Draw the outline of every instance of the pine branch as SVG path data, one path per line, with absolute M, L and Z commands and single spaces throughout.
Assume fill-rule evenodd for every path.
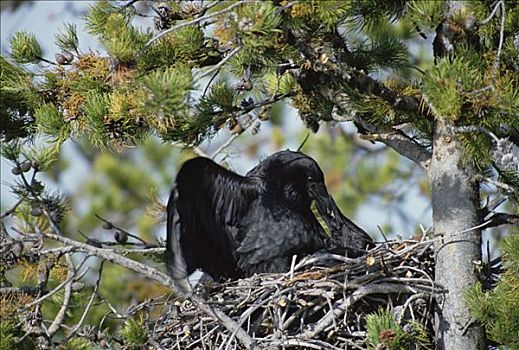
M 136 261 L 124 257 L 115 253 L 109 249 L 98 248 L 69 239 L 60 234 L 58 229 L 58 234 L 46 232 L 43 233 L 46 237 L 76 248 L 77 250 L 124 267 L 143 275 L 173 290 L 179 296 L 190 301 L 198 308 L 221 323 L 231 332 L 235 332 L 237 339 L 248 349 L 253 349 L 255 342 L 238 324 L 221 311 L 207 304 L 200 298 L 178 287 L 178 283 L 165 274 L 151 267 Z M 53 225 L 55 233 L 57 227 Z
M 429 109 L 423 110 L 417 98 L 410 96 L 402 96 L 366 74 L 343 64 L 325 65 L 315 53 L 315 52 L 303 38 L 296 38 L 296 46 L 308 60 L 314 69 L 311 90 L 321 95 L 340 109 L 344 111 L 351 111 L 352 107 L 349 94 L 340 92 L 342 86 L 346 85 L 350 88 L 364 95 L 374 95 L 385 101 L 393 108 L 403 114 L 417 115 L 433 121 L 434 117 Z M 424 147 L 411 140 L 404 137 L 386 137 L 381 141 L 401 154 L 419 165 L 427 171 L 432 154 Z M 353 119 L 371 134 L 386 134 L 385 130 L 364 120 L 358 113 L 352 112 Z
M 2 213 L 1 212 L 0 219 L 4 220 L 3 219 L 6 217 L 10 215 L 15 212 L 19 205 L 23 202 L 23 198 L 20 198 L 11 208 Z
M 239 46 L 234 49 L 223 59 L 216 65 L 202 74 L 201 78 L 209 75 L 213 73 L 213 72 L 217 72 L 233 57 L 239 52 L 240 52 L 242 48 L 243 47 Z
M 359 137 L 366 140 L 383 142 L 387 145 L 414 162 L 420 165 L 423 169 L 427 170 L 430 164 L 431 154 L 425 150 L 425 148 L 418 144 L 413 139 L 402 133 L 401 134 L 393 133 L 383 133 L 381 134 L 373 133 L 366 135 L 360 135 Z M 369 126 L 366 122 L 358 121 L 368 130 L 373 129 L 373 126 Z M 405 154 L 399 151 L 401 150 L 405 150 Z
M 148 248 L 152 248 L 153 246 L 148 243 L 138 236 L 131 233 L 117 226 L 113 223 L 103 218 L 99 215 L 98 214 L 94 214 L 98 219 L 104 222 L 103 228 L 110 230 L 115 229 L 116 233 L 115 231 L 114 237 L 115 237 L 117 242 L 120 243 L 124 244 L 128 243 L 126 241 L 127 237 L 130 237 L 135 239 L 141 242 L 139 245 L 143 244 L 143 247 Z M 117 239 L 117 234 L 121 235 L 126 236 L 126 239 L 120 239 L 122 238 Z
M 389 134 L 383 129 L 365 121 L 358 113 L 353 112 L 353 120 L 365 129 L 369 134 L 366 138 L 368 139 L 373 138 L 374 140 L 382 142 L 410 160 L 421 166 L 424 170 L 428 170 L 431 158 L 431 153 L 424 147 L 420 145 L 410 138 L 397 134 Z M 351 105 L 349 96 L 345 93 L 341 93 L 329 88 L 325 86 L 321 86 L 321 93 L 338 107 L 343 110 L 347 110 L 351 111 L 352 106 Z
M 400 95 L 380 82 L 361 71 L 351 67 L 344 63 L 331 64 L 323 63 L 315 48 L 312 48 L 305 38 L 300 38 L 296 37 L 296 46 L 303 55 L 309 62 L 318 75 L 316 78 L 319 82 L 326 83 L 330 86 L 340 86 L 346 84 L 352 89 L 366 95 L 373 95 L 381 98 L 395 109 L 403 113 L 412 113 L 426 118 L 433 121 L 433 116 L 428 109 L 424 110 L 420 107 L 420 102 L 416 97 Z M 319 91 L 320 86 L 315 86 L 313 90 Z
M 167 34 L 187 26 L 199 23 L 205 20 L 210 19 L 229 12 L 238 6 L 242 5 L 241 1 L 237 1 L 237 2 L 231 5 L 224 9 L 189 21 L 180 24 L 170 28 L 162 32 L 155 36 L 147 42 L 137 55 L 140 56 L 148 47 L 161 38 Z

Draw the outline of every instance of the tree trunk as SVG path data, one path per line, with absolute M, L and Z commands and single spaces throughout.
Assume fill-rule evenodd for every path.
M 442 296 L 438 296 L 436 311 L 436 335 L 437 349 L 476 350 L 485 348 L 485 339 L 482 327 L 472 322 L 470 314 L 464 300 L 464 294 L 468 287 L 472 287 L 478 279 L 476 262 L 481 261 L 481 230 L 473 228 L 479 225 L 479 184 L 473 179 L 474 170 L 470 167 L 461 167 L 461 146 L 460 142 L 453 133 L 448 132 L 447 121 L 440 120 L 436 122 L 432 157 L 429 173 L 432 195 L 433 222 L 435 238 L 442 238 L 434 245 L 437 256 L 435 275 L 436 282 L 448 291 Z

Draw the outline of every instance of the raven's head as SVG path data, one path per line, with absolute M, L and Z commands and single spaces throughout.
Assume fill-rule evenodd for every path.
M 319 213 L 331 232 L 339 232 L 343 225 L 343 217 L 330 194 L 327 191 L 324 181 L 324 175 L 317 163 L 313 159 L 302 153 L 290 151 L 283 151 L 274 154 L 266 159 L 256 168 L 251 171 L 247 176 L 254 177 L 260 177 L 277 191 L 281 191 L 287 203 L 295 209 L 300 209 L 306 212 L 310 210 L 313 201 L 315 201 Z

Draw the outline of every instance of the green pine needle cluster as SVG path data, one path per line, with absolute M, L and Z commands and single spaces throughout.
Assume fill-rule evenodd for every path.
M 266 94 L 270 95 L 283 94 L 287 94 L 297 89 L 297 84 L 294 78 L 291 74 L 284 74 L 280 76 L 274 72 L 267 72 L 262 78 L 263 89 Z
M 439 23 L 444 19 L 448 10 L 448 3 L 443 1 L 412 0 L 407 2 L 407 16 L 409 20 L 415 23 L 420 23 L 424 28 L 420 29 L 425 29 L 434 30 Z
M 28 136 L 31 130 L 30 121 L 30 117 L 41 102 L 41 100 L 32 81 L 33 77 L 31 73 L 20 67 L 10 62 L 2 56 L 0 59 L 0 92 L 1 96 L 0 103 L 0 114 L 1 122 L 0 136 L 7 141 Z
M 88 340 L 84 338 L 77 337 L 70 340 L 66 343 L 59 346 L 57 350 L 93 350 L 97 349 L 95 345 L 91 342 Z
M 367 343 L 368 349 L 406 350 L 412 348 L 425 350 L 432 349 L 426 329 L 419 323 L 415 322 L 411 322 L 406 325 L 407 332 L 396 322 L 390 312 L 381 308 L 378 312 L 366 315 Z
M 216 51 L 211 49 L 210 44 L 205 42 L 205 38 L 202 29 L 194 26 L 187 26 L 166 35 L 160 39 L 148 49 L 144 51 L 142 55 L 137 60 L 137 64 L 140 70 L 148 70 L 159 67 L 166 67 L 181 62 L 193 67 L 203 66 L 205 60 L 210 60 L 211 56 L 218 58 L 220 54 Z
M 234 42 L 239 39 L 242 43 L 244 47 L 259 49 L 272 46 L 273 41 L 281 34 L 280 26 L 282 19 L 280 15 L 276 12 L 277 8 L 270 2 L 253 2 L 243 6 L 238 7 L 236 11 L 224 17 L 218 22 L 218 26 L 215 32 L 216 35 L 223 44 L 227 45 Z
M 27 33 L 22 31 L 23 32 L 18 32 L 10 39 L 11 51 L 11 57 L 18 63 L 38 63 L 40 60 L 42 55 L 42 51 L 40 46 L 35 37 L 34 34 Z
M 355 45 L 353 53 L 349 58 L 350 62 L 358 67 L 365 70 L 370 71 L 377 69 L 396 69 L 403 66 L 405 64 L 407 64 L 408 54 L 407 46 L 400 40 L 394 37 L 386 36 L 363 41 Z
M 519 348 L 519 233 L 503 238 L 500 244 L 503 255 L 503 264 L 504 272 L 494 288 L 488 291 L 484 291 L 481 284 L 477 283 L 474 288 L 468 291 L 466 295 L 466 300 L 472 314 L 478 321 L 484 325 L 489 339 L 501 345 L 514 349 Z
M 131 318 L 126 321 L 123 326 L 121 330 L 121 336 L 125 343 L 132 349 L 137 349 L 145 344 L 147 339 L 147 330 L 143 319 L 137 319 Z
M 79 40 L 77 34 L 77 29 L 76 25 L 72 24 L 65 24 L 65 28 L 59 33 L 55 34 L 55 41 L 56 45 L 62 49 L 62 50 L 75 51 L 77 52 L 79 44 Z
M 151 32 L 143 32 L 139 30 L 131 24 L 132 14 L 127 10 L 118 8 L 108 1 L 103 0 L 92 6 L 85 18 L 88 32 L 99 37 L 101 42 L 112 57 L 123 62 L 127 62 L 134 59 L 136 54 L 151 37 Z
M 16 326 L 16 322 L 14 319 L 10 320 L 8 318 L 0 320 L 0 350 L 12 350 L 15 343 L 15 339 L 23 336 L 23 332 L 20 328 Z M 36 348 L 36 346 L 31 338 L 25 338 L 22 342 L 16 343 L 16 349 L 21 350 L 31 350 Z
M 51 103 L 46 103 L 37 109 L 34 116 L 36 123 L 36 131 L 40 133 L 56 137 L 56 141 L 62 142 L 67 138 L 69 133 L 68 130 L 69 124 L 67 124 L 55 105 Z

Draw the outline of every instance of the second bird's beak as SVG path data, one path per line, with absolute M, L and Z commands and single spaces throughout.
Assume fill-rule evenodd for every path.
M 342 216 L 339 210 L 332 197 L 330 196 L 325 187 L 324 184 L 316 183 L 310 183 L 308 187 L 309 192 L 310 196 L 315 202 L 317 206 L 317 209 L 321 217 L 329 228 L 331 234 L 335 233 L 340 231 L 343 225 Z

